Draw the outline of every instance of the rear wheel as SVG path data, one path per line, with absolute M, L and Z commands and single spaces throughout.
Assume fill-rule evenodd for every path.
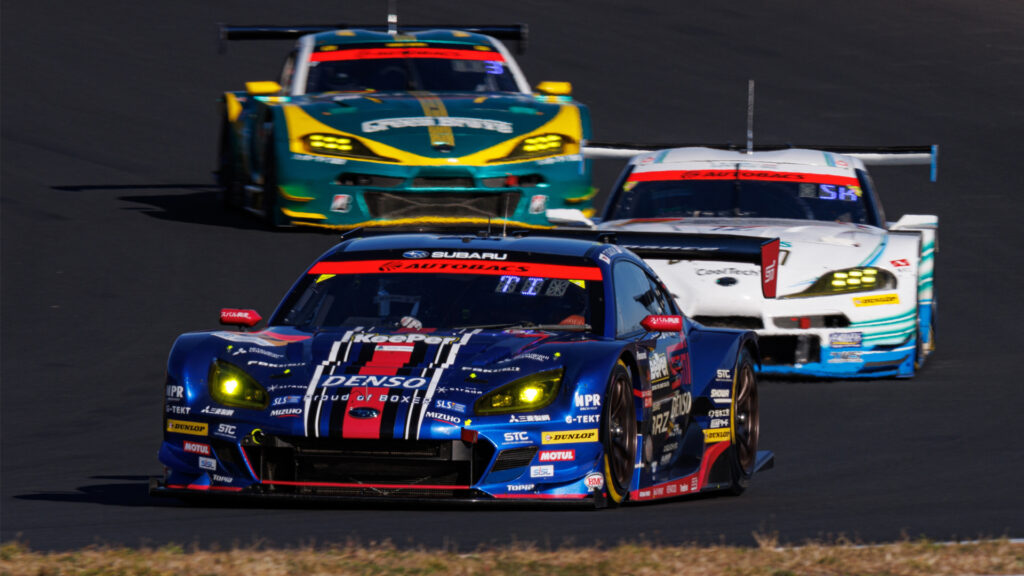
M 267 133 L 266 148 L 263 160 L 263 191 L 261 197 L 261 206 L 265 221 L 269 227 L 274 228 L 281 225 L 276 206 L 278 190 L 276 154 L 274 150 L 274 139 L 273 132 Z
M 739 494 L 744 491 L 754 473 L 756 465 L 759 434 L 759 410 L 757 382 L 753 359 L 749 351 L 745 349 L 739 355 L 734 373 L 733 434 L 732 440 L 734 457 L 732 465 L 733 473 L 732 493 Z
M 226 118 L 222 121 L 219 142 L 217 180 L 218 186 L 221 190 L 221 195 L 224 208 L 228 210 L 236 210 L 242 207 L 242 189 L 236 168 L 231 133 L 231 128 Z
M 617 505 L 624 500 L 632 483 L 637 443 L 637 425 L 635 405 L 633 399 L 633 386 L 630 373 L 621 361 L 613 369 L 605 397 L 605 406 L 601 433 L 605 454 L 603 463 L 606 488 L 610 505 Z

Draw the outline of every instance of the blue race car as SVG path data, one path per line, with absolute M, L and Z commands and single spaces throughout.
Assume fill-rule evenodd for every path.
M 158 456 L 167 474 L 150 487 L 155 495 L 232 495 L 262 498 L 568 502 L 602 506 L 717 490 L 742 492 L 755 472 L 772 466 L 772 453 L 758 450 L 757 338 L 755 332 L 704 327 L 684 317 L 665 287 L 638 253 L 761 263 L 766 296 L 772 293 L 779 241 L 729 236 L 628 233 L 564 229 L 504 236 L 431 233 L 397 234 L 355 231 L 317 260 L 295 284 L 261 331 L 245 332 L 262 320 L 253 310 L 224 309 L 220 320 L 244 330 L 194 332 L 179 336 L 169 356 L 165 389 L 164 440 Z

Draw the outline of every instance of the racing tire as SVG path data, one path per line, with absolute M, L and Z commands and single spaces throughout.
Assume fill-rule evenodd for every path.
M 918 320 L 918 327 L 916 341 L 914 364 L 914 369 L 915 373 L 923 367 L 926 361 L 935 350 L 936 324 L 936 302 L 933 297 L 931 308 L 931 318 L 928 329 L 928 348 L 926 349 L 920 328 L 920 320 Z
M 242 188 L 236 169 L 232 143 L 230 125 L 226 118 L 222 120 L 219 141 L 217 179 L 217 184 L 220 189 L 221 196 L 224 209 L 228 211 L 239 210 L 242 206 Z
M 625 500 L 632 484 L 637 444 L 637 421 L 635 404 L 633 398 L 633 384 L 631 376 L 623 362 L 619 361 L 612 371 L 604 400 L 605 407 L 602 419 L 601 440 L 604 447 L 603 467 L 608 506 L 617 506 Z
M 261 207 L 266 225 L 272 229 L 282 225 L 276 207 L 278 185 L 277 178 L 277 165 L 276 154 L 274 150 L 274 136 L 272 131 L 268 131 L 266 139 L 266 145 L 262 168 L 263 172 L 263 191 L 261 197 Z
M 732 469 L 732 484 L 729 491 L 735 495 L 741 494 L 746 488 L 756 469 L 759 434 L 759 410 L 757 380 L 754 362 L 750 350 L 744 349 L 738 357 L 734 371 L 733 400 Z

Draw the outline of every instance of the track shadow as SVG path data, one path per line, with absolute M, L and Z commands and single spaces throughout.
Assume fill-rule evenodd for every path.
M 91 484 L 79 487 L 72 491 L 50 492 L 41 492 L 18 495 L 14 497 L 23 500 L 104 504 L 111 506 L 140 507 L 162 506 L 173 505 L 173 501 L 151 497 L 148 492 L 150 476 L 91 476 L 92 480 L 116 480 L 122 482 L 98 484 Z
M 148 216 L 162 220 L 241 229 L 267 229 L 266 225 L 257 218 L 249 216 L 238 211 L 229 211 L 224 208 L 219 191 L 215 185 L 182 183 L 177 184 L 97 185 L 72 185 L 52 186 L 53 190 L 68 192 L 113 191 L 134 191 L 140 194 L 119 196 L 118 199 L 140 205 L 123 208 L 125 210 L 139 212 Z M 146 194 L 145 191 L 172 190 L 179 193 L 159 194 Z

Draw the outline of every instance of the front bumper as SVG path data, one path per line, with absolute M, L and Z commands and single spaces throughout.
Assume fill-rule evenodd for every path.
M 577 208 L 585 212 L 592 209 L 593 191 L 591 187 L 589 162 L 577 155 L 527 162 L 486 166 L 407 166 L 338 159 L 326 163 L 322 157 L 294 154 L 291 162 L 284 163 L 280 171 L 276 201 L 279 220 L 296 225 L 340 229 L 383 223 L 417 221 L 440 218 L 475 223 L 510 221 L 540 226 L 551 225 L 545 214 L 547 209 Z

